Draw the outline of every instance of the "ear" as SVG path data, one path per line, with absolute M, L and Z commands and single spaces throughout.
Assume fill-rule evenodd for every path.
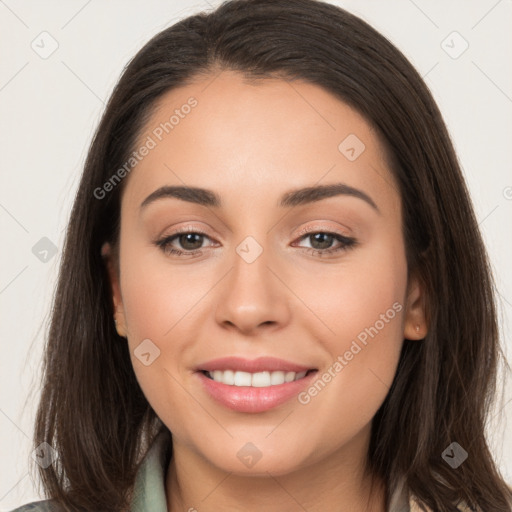
M 404 322 L 404 338 L 411 340 L 421 340 L 427 335 L 428 329 L 426 317 L 426 296 L 424 288 L 419 279 L 415 276 L 411 276 L 408 283 L 407 290 L 406 308 Z
M 126 337 L 127 333 L 126 326 L 126 321 L 120 288 L 118 264 L 116 260 L 116 256 L 110 244 L 107 242 L 102 245 L 101 253 L 108 272 L 113 303 L 114 313 L 114 319 L 116 326 L 116 330 L 121 337 Z

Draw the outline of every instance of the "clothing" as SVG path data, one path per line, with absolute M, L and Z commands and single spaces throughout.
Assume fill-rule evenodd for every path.
M 167 512 L 167 506 L 165 490 L 165 474 L 169 461 L 169 449 L 170 437 L 168 432 L 162 432 L 155 439 L 151 447 L 142 462 L 136 477 L 133 499 L 129 512 Z M 391 498 L 388 512 L 423 512 L 413 497 L 409 497 L 402 485 L 396 491 Z M 15 512 L 61 512 L 61 507 L 53 504 L 51 500 L 45 500 L 28 504 L 11 511 Z M 458 507 L 460 511 L 470 510 Z

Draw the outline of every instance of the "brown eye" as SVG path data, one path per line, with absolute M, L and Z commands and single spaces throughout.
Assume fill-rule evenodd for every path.
M 207 235 L 203 233 L 195 231 L 183 231 L 163 238 L 154 243 L 166 254 L 183 255 L 190 255 L 197 254 L 203 247 L 204 238 L 209 239 Z
M 196 250 L 202 247 L 204 235 L 197 233 L 186 233 L 180 235 L 176 238 L 181 246 L 184 250 Z

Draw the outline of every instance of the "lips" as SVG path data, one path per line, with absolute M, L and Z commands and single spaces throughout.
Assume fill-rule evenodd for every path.
M 303 365 L 280 359 L 269 357 L 263 357 L 253 360 L 249 360 L 237 357 L 227 357 L 206 362 L 198 366 L 196 373 L 202 384 L 204 390 L 210 398 L 230 409 L 240 412 L 254 413 L 267 411 L 284 403 L 296 395 L 309 384 L 317 370 Z

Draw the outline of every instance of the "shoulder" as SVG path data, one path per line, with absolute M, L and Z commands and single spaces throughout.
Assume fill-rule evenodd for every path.
M 58 504 L 52 500 L 44 500 L 30 503 L 22 506 L 11 511 L 12 512 L 62 512 L 65 510 Z

